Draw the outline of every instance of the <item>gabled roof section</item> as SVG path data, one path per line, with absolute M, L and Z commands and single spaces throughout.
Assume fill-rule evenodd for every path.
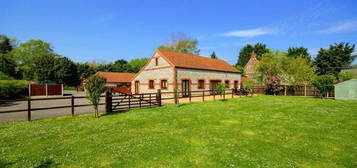
M 135 75 L 135 73 L 129 73 L 113 72 L 98 72 L 95 74 L 93 75 L 100 76 L 106 78 L 108 83 L 114 83 L 127 82 L 131 82 L 131 80 Z
M 215 59 L 199 56 L 194 55 L 175 52 L 167 51 L 162 49 L 158 49 L 157 52 L 165 58 L 174 66 L 177 67 L 195 69 L 211 70 L 215 71 L 234 72 L 239 72 L 238 70 L 223 60 Z

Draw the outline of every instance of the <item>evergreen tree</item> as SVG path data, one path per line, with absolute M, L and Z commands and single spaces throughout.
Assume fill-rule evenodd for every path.
M 261 60 L 262 56 L 267 53 L 269 52 L 269 50 L 266 46 L 265 44 L 258 43 L 253 46 L 253 45 L 248 44 L 242 48 L 239 54 L 238 60 L 236 65 L 243 67 L 244 67 L 249 60 L 251 56 L 253 51 L 256 53 L 256 56 L 258 60 Z
M 308 60 L 310 63 L 311 61 L 311 57 L 309 53 L 308 54 L 308 49 L 304 47 L 290 47 L 288 50 L 287 55 L 288 57 L 297 58 L 304 58 Z
M 341 70 L 342 69 L 349 68 L 356 57 L 356 55 L 351 54 L 354 52 L 355 46 L 356 45 L 351 45 L 348 43 L 341 42 L 341 43 L 330 45 L 328 49 L 325 49 L 321 48 L 313 64 L 317 67 L 317 71 L 318 75 L 333 75 L 338 78 L 338 74 Z

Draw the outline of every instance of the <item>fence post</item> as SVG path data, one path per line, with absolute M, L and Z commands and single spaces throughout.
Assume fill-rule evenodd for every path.
M 178 104 L 179 103 L 178 98 L 179 97 L 178 92 L 176 87 L 174 90 L 174 94 L 175 104 Z
M 113 112 L 112 111 L 112 93 L 110 91 L 106 91 L 105 96 L 105 106 L 106 106 L 105 108 L 107 113 Z
M 306 97 L 307 96 L 307 92 L 306 85 L 304 85 L 304 96 Z
M 226 89 L 224 89 L 223 94 L 223 100 L 225 100 L 225 95 Z
M 161 89 L 158 89 L 157 92 L 158 92 L 157 95 L 157 102 L 160 107 L 161 105 Z
M 71 99 L 71 113 L 73 117 L 74 115 L 74 97 L 72 94 Z
M 143 94 L 140 94 L 140 96 L 139 101 L 140 99 L 139 104 L 140 109 L 142 105 Z
M 46 82 L 45 86 L 46 92 L 46 96 L 48 96 L 48 84 Z
M 213 98 L 215 101 L 215 90 L 213 90 Z
M 128 106 L 130 110 L 131 108 L 131 97 L 132 95 L 130 93 L 128 101 Z
M 190 89 L 189 91 L 189 102 L 191 102 L 191 95 L 192 91 Z
M 202 91 L 202 101 L 205 101 L 204 96 L 205 96 L 204 92 L 206 91 Z
M 149 93 L 149 102 L 150 108 L 152 106 L 151 101 L 151 93 Z
M 288 86 L 284 85 L 284 89 L 285 87 L 284 91 L 284 95 L 287 96 L 287 87 Z
M 232 89 L 231 97 L 234 98 L 234 89 Z
M 31 99 L 32 98 L 28 97 L 28 121 L 31 121 Z

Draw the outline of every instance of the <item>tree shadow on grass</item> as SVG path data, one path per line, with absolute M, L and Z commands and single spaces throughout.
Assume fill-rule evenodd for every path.
M 37 166 L 35 167 L 38 168 L 45 168 L 56 167 L 57 164 L 51 160 L 48 160 L 44 162 Z
M 8 162 L 0 160 L 0 167 L 3 168 L 11 167 L 11 165 L 15 164 L 12 162 Z
M 116 115 L 128 112 L 130 110 L 117 110 L 119 111 L 107 112 L 102 114 L 98 117 L 110 116 L 111 115 Z

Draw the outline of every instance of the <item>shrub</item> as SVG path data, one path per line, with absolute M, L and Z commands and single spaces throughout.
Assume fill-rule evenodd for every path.
M 20 98 L 27 95 L 28 82 L 27 81 L 19 80 L 0 80 L 0 99 L 2 100 L 11 99 Z
M 14 80 L 12 79 L 14 78 L 10 77 L 4 73 L 2 72 L 0 72 L 0 80 Z
M 318 76 L 315 80 L 312 81 L 313 87 L 314 85 L 317 89 L 317 93 L 318 92 L 320 96 L 325 97 L 328 93 L 330 91 L 334 88 L 334 76 L 330 75 L 320 75 L 322 76 Z
M 249 80 L 245 82 L 243 87 L 244 93 L 245 91 L 248 95 L 249 94 L 253 95 L 254 90 L 253 89 L 253 81 L 251 80 Z
M 267 94 L 269 94 L 278 95 L 280 91 L 282 91 L 284 89 L 281 85 L 281 81 L 280 77 L 274 76 L 272 77 L 270 77 L 267 82 L 267 86 L 268 86 L 267 90 Z
M 218 83 L 217 87 L 215 88 L 215 92 L 218 94 L 223 94 L 223 93 L 225 90 L 227 86 L 226 84 L 222 83 Z
M 105 88 L 106 80 L 104 77 L 98 76 L 93 76 L 89 78 L 88 79 L 84 85 L 84 86 L 86 93 L 87 98 L 92 104 L 94 108 L 94 117 L 98 117 L 98 106 L 101 94 L 104 92 Z
M 342 71 L 344 72 L 340 72 L 338 75 L 339 80 L 342 81 L 351 80 L 349 79 L 357 78 L 357 74 L 347 71 Z

